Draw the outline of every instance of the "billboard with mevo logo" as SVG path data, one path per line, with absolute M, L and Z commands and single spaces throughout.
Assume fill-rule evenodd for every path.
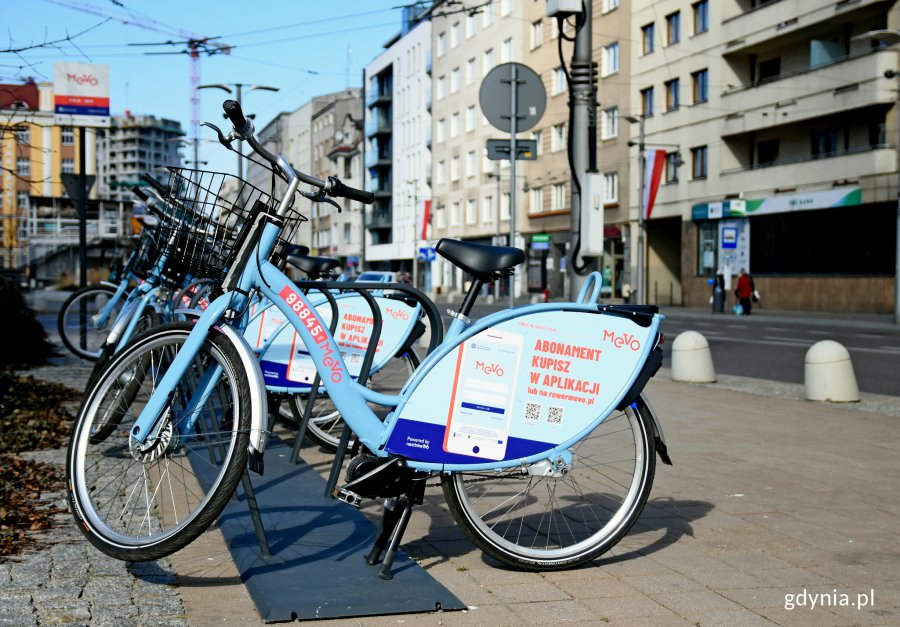
M 57 125 L 73 126 L 106 127 L 110 126 L 109 83 L 109 69 L 107 65 L 64 62 L 55 62 L 54 67 L 54 95 L 55 121 Z

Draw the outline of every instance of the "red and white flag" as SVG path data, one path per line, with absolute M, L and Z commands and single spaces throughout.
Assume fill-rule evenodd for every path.
M 644 197 L 643 201 L 644 213 L 643 220 L 649 219 L 652 211 L 659 186 L 661 181 L 666 159 L 666 151 L 659 149 L 650 150 L 645 153 L 644 184 Z
M 427 240 L 430 223 L 431 199 L 422 200 L 419 210 L 418 220 L 419 230 L 418 236 L 420 240 Z

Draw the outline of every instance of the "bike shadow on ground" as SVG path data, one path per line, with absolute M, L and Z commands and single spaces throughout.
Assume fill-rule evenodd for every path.
M 640 517 L 626 535 L 605 555 L 582 566 L 586 568 L 623 562 L 649 555 L 673 545 L 685 536 L 694 537 L 694 523 L 703 518 L 716 506 L 711 502 L 697 500 L 681 500 L 663 497 L 648 500 Z M 444 515 L 434 515 L 432 509 L 429 530 L 419 538 L 411 538 L 402 546 L 407 553 L 417 559 L 427 559 L 434 563 L 442 563 L 453 558 L 459 558 L 476 549 L 462 530 L 454 523 L 448 526 Z M 484 563 L 496 568 L 514 570 L 482 553 L 481 559 Z M 422 564 L 427 570 L 429 566 Z

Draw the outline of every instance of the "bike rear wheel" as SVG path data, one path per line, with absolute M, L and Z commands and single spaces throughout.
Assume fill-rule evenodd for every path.
M 159 327 L 136 339 L 115 356 L 86 397 L 73 430 L 67 457 L 68 498 L 80 530 L 99 550 L 115 558 L 134 561 L 154 560 L 173 553 L 198 537 L 221 512 L 245 471 L 250 421 L 249 382 L 238 353 L 226 336 L 212 328 L 197 355 L 172 394 L 168 406 L 152 436 L 141 445 L 129 437 L 137 417 L 190 334 L 192 324 L 180 323 Z M 188 408 L 193 399 L 195 410 L 188 415 Z M 205 377 L 204 393 L 198 391 Z
M 70 295 L 63 304 L 58 315 L 57 326 L 61 341 L 75 356 L 95 362 L 112 325 L 122 307 L 123 299 L 113 307 L 105 324 L 98 328 L 92 318 L 103 311 L 116 292 L 114 288 L 102 285 L 84 287 Z
M 443 479 L 443 489 L 451 513 L 470 539 L 484 552 L 504 564 L 535 571 L 571 568 L 594 559 L 614 546 L 627 532 L 638 518 L 650 493 L 655 470 L 655 444 L 652 418 L 644 402 L 640 399 L 635 406 L 611 415 L 586 437 L 571 447 L 572 462 L 558 470 L 545 463 L 507 469 L 501 472 L 489 471 L 451 474 Z

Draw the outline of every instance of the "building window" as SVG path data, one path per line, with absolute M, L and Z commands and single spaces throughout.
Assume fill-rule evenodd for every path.
M 679 96 L 680 90 L 680 79 L 676 78 L 665 82 L 666 102 L 666 110 L 671 111 L 678 108 L 680 104 Z
M 447 79 L 446 75 L 442 75 L 438 78 L 435 91 L 437 99 L 443 99 L 446 95 Z
M 450 92 L 455 93 L 460 90 L 461 82 L 461 70 L 458 66 L 451 71 L 450 80 Z
M 450 180 L 454 182 L 459 181 L 460 177 L 460 160 L 458 156 L 454 156 L 451 158 L 450 171 Z
M 771 165 L 777 162 L 779 151 L 780 138 L 771 138 L 773 139 L 762 140 L 758 142 L 757 149 L 757 161 L 760 166 L 764 166 Z
M 438 57 L 442 57 L 446 52 L 446 32 L 442 32 L 438 34 L 436 45 L 436 53 Z
M 460 132 L 460 112 L 454 112 L 451 117 L 450 126 L 450 137 L 452 138 L 458 136 Z
M 617 41 L 604 47 L 602 51 L 602 75 L 607 76 L 615 73 L 619 71 L 619 45 Z
M 17 200 L 17 205 L 19 209 L 26 210 L 30 207 L 30 197 L 29 192 L 25 191 L 19 191 L 16 196 Z
M 492 172 L 494 169 L 493 161 L 488 158 L 487 147 L 483 145 L 481 149 L 482 151 L 482 172 L 487 173 Z
M 544 211 L 543 187 L 537 187 L 532 189 L 529 191 L 530 213 L 538 213 Z
M 708 150 L 707 146 L 700 146 L 691 149 L 692 161 L 692 179 L 702 179 L 707 177 L 708 157 Z
M 436 221 L 438 229 L 443 229 L 447 227 L 447 221 L 446 210 L 443 205 L 438 205 L 436 212 Z
M 620 3 L 620 0 L 603 0 L 602 5 L 602 12 L 606 13 L 615 9 L 619 7 Z
M 703 69 L 696 72 L 692 73 L 693 95 L 693 102 L 696 103 L 706 102 L 708 99 L 708 69 Z
M 450 44 L 451 48 L 455 48 L 459 46 L 460 42 L 460 24 L 461 23 L 457 22 L 452 25 L 451 29 L 450 40 Z
M 466 39 L 473 37 L 476 33 L 476 29 L 477 25 L 476 21 L 477 17 L 475 13 L 469 13 L 466 17 Z
M 474 150 L 467 153 L 466 168 L 466 175 L 468 178 L 472 178 L 476 176 L 477 170 L 477 164 L 476 153 Z
M 446 182 L 446 161 L 442 160 L 438 162 L 437 167 L 435 173 L 435 180 L 436 184 L 441 185 Z
M 351 226 L 348 222 L 343 225 L 343 240 L 344 244 L 351 244 L 352 242 L 351 230 Z
M 666 25 L 667 45 L 670 46 L 680 42 L 680 10 L 666 16 Z
M 486 3 L 482 8 L 482 23 L 483 27 L 487 27 L 492 25 L 494 21 L 494 4 L 493 0 Z
M 74 145 L 74 131 L 73 127 L 69 126 L 62 126 L 61 129 L 61 145 Z
M 465 128 L 466 132 L 470 132 L 475 130 L 476 123 L 477 113 L 475 105 L 472 105 L 467 108 L 466 113 Z
M 75 174 L 75 168 L 74 159 L 66 158 L 61 159 L 61 172 L 64 174 Z
M 667 153 L 665 163 L 665 183 L 673 183 L 678 181 L 678 169 L 680 154 L 676 152 L 671 153 Z
M 508 16 L 511 12 L 511 0 L 500 0 L 500 12 L 501 16 Z
M 467 61 L 466 68 L 466 84 L 470 85 L 475 82 L 477 73 L 477 66 L 475 58 L 471 58 Z
M 513 48 L 512 38 L 508 38 L 503 41 L 501 52 L 501 62 L 504 63 L 511 61 L 512 57 L 512 46 Z
M 562 93 L 566 90 L 567 82 L 564 68 L 560 66 L 554 70 L 552 86 L 552 95 L 557 95 Z
M 655 24 L 652 22 L 641 27 L 642 35 L 642 54 L 646 55 L 651 53 L 654 51 L 655 43 Z
M 22 176 L 30 176 L 30 160 L 27 158 L 18 157 L 16 163 L 16 171 L 17 175 Z
M 618 134 L 618 107 L 612 107 L 604 110 L 602 113 L 601 139 L 610 139 L 616 137 Z
M 451 203 L 450 220 L 450 226 L 458 226 L 460 223 L 460 202 L 455 202 Z
M 709 17 L 708 12 L 709 8 L 708 4 L 708 0 L 701 0 L 692 5 L 693 9 L 693 30 L 694 34 L 697 34 L 708 31 L 709 25 Z
M 718 221 L 707 220 L 698 223 L 698 263 L 697 272 L 701 275 L 710 275 L 715 274 L 717 270 L 718 232 L 719 225 Z
M 494 62 L 493 49 L 487 49 L 483 54 L 483 74 L 485 75 L 494 67 Z
M 475 224 L 477 221 L 477 203 L 476 199 L 468 199 L 466 205 L 466 224 Z
M 435 130 L 436 140 L 439 143 L 444 142 L 446 138 L 446 119 L 442 118 L 437 121 Z
M 534 49 L 542 45 L 544 34 L 544 24 L 542 19 L 536 21 L 531 24 L 530 48 Z
M 641 98 L 642 116 L 647 117 L 652 116 L 654 112 L 654 88 L 651 86 L 640 91 Z
M 15 138 L 17 143 L 23 145 L 30 145 L 30 131 L 29 127 L 25 126 L 15 127 Z
M 604 174 L 604 202 L 605 204 L 618 202 L 618 176 L 617 172 L 608 172 Z
M 510 195 L 507 191 L 501 195 L 500 216 L 501 221 L 510 221 Z
M 539 158 L 543 153 L 542 136 L 542 130 L 538 130 L 531 133 L 533 141 L 535 139 L 536 150 L 536 154 Z
M 557 124 L 552 127 L 551 132 L 551 152 L 557 152 L 563 150 L 566 146 L 565 124 Z
M 824 130 L 814 131 L 811 135 L 811 155 L 815 158 L 820 157 L 829 156 L 837 152 L 838 148 L 838 133 L 836 129 L 826 129 Z
M 552 185 L 552 210 L 562 210 L 568 207 L 566 191 L 566 183 L 557 183 Z
M 759 82 L 762 82 L 775 79 L 779 77 L 781 73 L 780 69 L 781 63 L 781 57 L 776 57 L 771 59 L 768 59 L 759 63 Z
M 493 195 L 487 195 L 483 197 L 482 208 L 482 223 L 494 223 L 494 214 Z

